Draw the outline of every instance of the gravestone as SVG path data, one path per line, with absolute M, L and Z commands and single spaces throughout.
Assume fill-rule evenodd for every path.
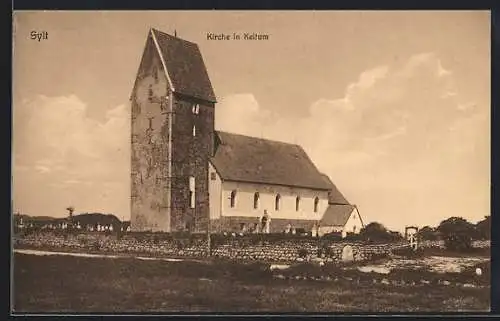
M 345 262 L 350 262 L 354 260 L 353 250 L 352 246 L 348 245 L 347 245 L 343 247 L 342 254 L 342 261 Z

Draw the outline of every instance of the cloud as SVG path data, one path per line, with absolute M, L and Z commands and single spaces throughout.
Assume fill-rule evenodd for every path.
M 301 144 L 321 171 L 327 173 L 350 201 L 357 204 L 367 223 L 373 220 L 381 221 L 390 228 L 399 228 L 409 224 L 438 224 L 442 218 L 460 215 L 473 220 L 489 213 L 489 106 L 483 106 L 463 95 L 455 84 L 453 72 L 444 68 L 438 56 L 432 52 L 412 56 L 404 63 L 377 66 L 360 74 L 356 81 L 347 85 L 342 97 L 320 97 L 308 107 L 307 116 L 300 118 L 275 112 L 273 106 L 263 108 L 252 93 L 242 93 L 223 97 L 216 107 L 216 129 Z M 125 105 L 108 108 L 103 121 L 97 121 L 87 115 L 88 106 L 75 95 L 56 97 L 41 96 L 19 102 L 14 110 L 13 161 L 14 204 L 22 211 L 38 215 L 66 215 L 65 209 L 70 203 L 79 211 L 104 211 L 127 217 L 129 213 L 130 127 L 129 112 Z
M 357 81 L 346 86 L 345 95 L 336 99 L 322 98 L 310 105 L 308 117 L 293 119 L 283 115 L 275 115 L 269 110 L 260 107 L 254 96 L 248 93 L 226 97 L 222 108 L 218 108 L 216 124 L 220 129 L 301 144 L 319 168 L 330 176 L 352 202 L 357 203 L 367 220 L 379 220 L 392 227 L 399 228 L 407 224 L 438 224 L 439 220 L 454 215 L 462 214 L 466 217 L 483 217 L 489 210 L 489 166 L 489 106 L 479 106 L 460 95 L 460 89 L 456 87 L 452 71 L 445 69 L 435 53 L 423 53 L 411 57 L 401 65 L 382 65 L 361 73 Z M 470 199 L 464 200 L 463 195 L 470 195 Z M 263 115 L 268 118 L 266 122 L 261 121 Z
M 13 141 L 14 159 L 14 203 L 19 205 L 21 210 L 35 215 L 57 215 L 62 213 L 67 204 L 72 204 L 80 211 L 102 211 L 128 214 L 128 194 L 130 118 L 126 107 L 122 105 L 107 110 L 105 121 L 100 122 L 87 116 L 87 105 L 73 94 L 69 96 L 53 97 L 39 96 L 29 100 L 24 100 L 15 108 Z M 51 201 L 41 208 L 38 194 L 42 194 Z M 103 199 L 102 194 L 108 195 L 107 199 Z

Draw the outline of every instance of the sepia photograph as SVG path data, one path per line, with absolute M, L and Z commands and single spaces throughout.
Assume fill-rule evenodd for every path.
M 491 11 L 92 11 L 14 11 L 12 15 L 12 87 L 11 314 L 163 313 L 170 314 L 383 313 L 490 312 L 491 300 L 490 124 L 491 120 Z

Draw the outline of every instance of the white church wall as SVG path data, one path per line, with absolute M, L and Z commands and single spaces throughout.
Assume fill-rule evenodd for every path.
M 344 224 L 343 232 L 346 233 L 352 233 L 359 234 L 360 231 L 363 226 L 363 224 L 358 211 L 357 208 L 354 208 L 349 217 L 345 225 Z
M 328 192 L 319 190 L 281 186 L 277 185 L 223 181 L 222 184 L 222 205 L 221 216 L 228 216 L 251 217 L 261 217 L 266 209 L 271 219 L 284 219 L 320 220 L 328 206 Z M 258 207 L 254 209 L 254 193 L 259 192 L 259 198 Z M 280 194 L 280 206 L 279 211 L 275 209 L 276 194 Z M 231 208 L 231 193 L 236 190 L 235 205 Z M 317 212 L 314 212 L 314 201 L 317 196 L 319 200 Z M 299 207 L 299 211 L 296 210 L 296 197 L 300 196 Z
M 221 214 L 222 189 L 222 183 L 219 175 L 216 171 L 213 165 L 209 161 L 209 171 L 208 175 L 209 183 L 209 193 L 210 215 L 210 219 L 216 219 L 220 218 Z

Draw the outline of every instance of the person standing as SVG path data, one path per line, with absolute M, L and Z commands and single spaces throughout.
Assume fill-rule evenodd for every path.
M 267 210 L 264 210 L 264 213 L 261 219 L 261 229 L 263 233 L 269 234 L 270 230 L 270 218 L 268 213 Z

